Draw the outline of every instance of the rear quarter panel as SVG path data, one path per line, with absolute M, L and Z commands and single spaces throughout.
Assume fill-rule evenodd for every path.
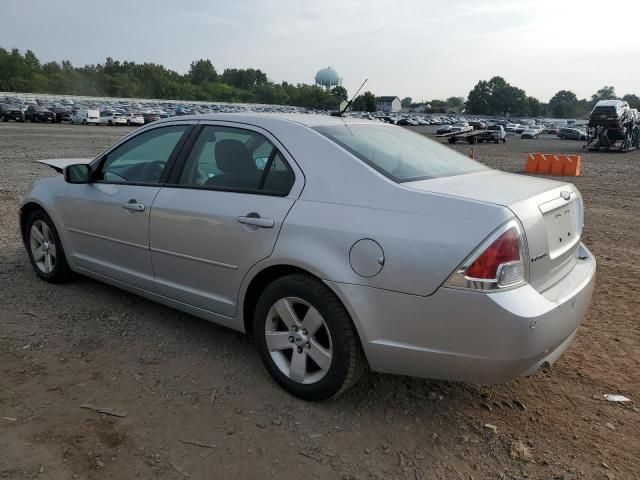
M 430 295 L 443 283 L 457 266 L 497 227 L 513 215 L 505 209 L 475 202 L 419 193 L 414 195 L 413 202 L 424 207 L 421 213 L 303 200 L 296 202 L 286 219 L 272 257 L 279 262 L 298 265 L 329 281 L 357 284 L 418 295 Z M 373 239 L 380 245 L 384 253 L 384 261 L 381 271 L 372 277 L 359 276 L 351 267 L 350 252 L 354 244 L 360 239 Z
M 326 280 L 364 285 L 419 295 L 431 295 L 449 275 L 493 230 L 513 216 L 508 209 L 496 205 L 411 189 L 390 180 L 318 133 L 304 126 L 296 124 L 288 125 L 281 123 L 266 126 L 287 148 L 304 173 L 305 185 L 300 197 L 287 216 L 270 261 L 300 266 Z M 377 275 L 368 278 L 358 275 L 351 267 L 348 254 L 356 241 L 367 238 L 375 240 L 384 250 L 384 266 Z

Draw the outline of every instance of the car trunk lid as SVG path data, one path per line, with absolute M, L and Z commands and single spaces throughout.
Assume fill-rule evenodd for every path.
M 572 269 L 576 262 L 582 229 L 583 213 L 582 199 L 577 189 L 569 183 L 490 170 L 478 173 L 404 183 L 404 187 L 500 205 L 509 208 L 518 218 L 524 227 L 528 251 L 529 283 L 538 290 L 544 291 L 562 278 Z

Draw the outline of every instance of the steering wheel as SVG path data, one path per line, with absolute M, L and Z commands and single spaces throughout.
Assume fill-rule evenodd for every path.
M 164 162 L 160 161 L 153 161 L 146 164 L 143 168 L 140 175 L 142 181 L 145 182 L 153 183 L 158 181 L 164 169 Z

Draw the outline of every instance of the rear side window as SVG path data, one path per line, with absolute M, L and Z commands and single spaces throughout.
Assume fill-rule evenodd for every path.
M 455 151 L 421 135 L 396 126 L 358 124 L 315 127 L 314 129 L 340 146 L 385 176 L 399 183 L 464 174 L 488 170 L 488 168 Z
M 219 126 L 204 126 L 193 146 L 186 161 L 179 180 L 180 185 L 195 187 L 245 192 L 258 192 L 284 196 L 288 194 L 295 180 L 293 172 L 276 147 L 265 137 L 259 133 L 250 130 Z

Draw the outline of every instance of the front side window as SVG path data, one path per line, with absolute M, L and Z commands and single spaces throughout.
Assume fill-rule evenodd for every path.
M 407 130 L 401 127 L 370 124 L 345 124 L 341 125 L 314 127 L 314 129 L 358 158 L 385 176 L 399 183 L 478 172 L 489 168 L 461 154 L 424 136 Z
M 294 174 L 276 147 L 265 137 L 259 133 L 249 130 L 219 126 L 204 126 L 192 148 L 180 177 L 179 184 L 186 186 L 241 191 L 270 193 L 283 196 L 288 194 L 295 180 Z
M 99 180 L 114 183 L 158 183 L 173 152 L 189 125 L 178 125 L 159 128 L 144 132 L 134 137 L 107 154 L 99 172 Z

